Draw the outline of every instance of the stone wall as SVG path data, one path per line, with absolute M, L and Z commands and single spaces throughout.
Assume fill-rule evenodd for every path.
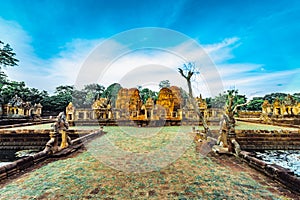
M 296 116 L 298 117 L 290 118 L 270 118 L 269 120 L 265 120 L 261 118 L 238 118 L 239 121 L 241 121 L 253 123 L 257 123 L 273 125 L 281 126 L 286 127 L 291 127 L 300 128 L 300 117 Z
M 242 150 L 295 150 L 299 149 L 300 151 L 300 130 L 298 131 L 290 131 L 282 130 L 284 131 L 279 131 L 271 130 L 273 131 L 263 130 L 236 130 L 237 141 L 240 145 Z
M 300 193 L 300 178 L 296 176 L 295 176 L 293 172 L 278 165 L 274 164 L 268 164 L 265 162 L 256 158 L 250 153 L 246 151 L 241 151 L 239 155 L 243 160 L 249 164 L 249 165 L 257 170 L 262 172 L 276 180 L 280 182 L 285 186 L 289 188 L 298 193 Z
M 262 113 L 261 111 L 239 111 L 238 113 L 238 117 L 241 118 L 260 118 L 260 117 Z
M 91 133 L 90 133 L 86 131 L 84 135 L 76 139 L 72 140 L 72 145 L 60 151 L 55 154 L 49 155 L 45 152 L 41 151 L 31 156 L 25 157 L 4 166 L 0 167 L 0 182 L 27 169 L 28 168 L 49 158 L 50 157 L 60 157 L 65 156 L 77 150 L 82 147 L 84 143 L 90 140 L 95 137 L 100 136 L 101 136 L 106 133 L 102 131 L 95 131 Z
M 0 151 L 11 150 L 19 151 L 22 150 L 32 150 L 30 149 L 38 150 L 42 150 L 45 146 L 45 144 L 49 141 L 50 137 L 49 136 L 51 129 L 37 130 L 21 129 L 17 129 L 19 130 L 0 130 Z M 68 135 L 72 138 L 70 139 L 75 139 L 83 135 L 88 134 L 86 130 L 67 130 Z

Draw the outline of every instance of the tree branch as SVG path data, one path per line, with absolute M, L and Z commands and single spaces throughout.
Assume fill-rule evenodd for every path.
M 249 104 L 251 101 L 249 101 L 243 104 L 239 104 L 234 107 L 233 112 L 234 114 L 236 112 L 238 107 L 241 107 Z

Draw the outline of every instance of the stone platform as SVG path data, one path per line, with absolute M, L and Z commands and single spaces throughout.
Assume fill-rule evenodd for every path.
M 298 131 L 278 131 L 272 130 L 274 131 L 262 130 L 236 130 L 237 141 L 240 145 L 242 150 L 300 150 L 300 130 Z
M 28 168 L 41 162 L 49 158 L 56 158 L 65 156 L 77 150 L 82 147 L 84 143 L 98 136 L 101 136 L 106 133 L 102 131 L 98 131 L 90 132 L 84 131 L 87 133 L 81 135 L 75 139 L 72 140 L 72 145 L 71 145 L 64 149 L 53 154 L 49 155 L 45 152 L 41 151 L 33 155 L 22 158 L 19 159 L 9 164 L 0 167 L 0 182 L 6 179 L 23 171 Z M 44 148 L 45 146 L 45 142 L 43 146 Z
M 46 144 L 49 140 L 50 139 L 49 135 L 52 130 L 50 129 L 37 130 L 31 129 L 23 129 L 13 130 L 5 129 L 7 130 L 2 129 L 1 131 L 0 129 L 0 156 L 1 160 L 9 160 L 7 161 L 14 159 L 14 154 L 19 151 L 24 150 L 29 150 L 40 151 L 44 149 Z M 70 136 L 72 140 L 88 134 L 91 130 L 90 131 L 84 130 L 67 130 L 68 135 Z M 61 142 L 61 138 L 59 136 L 59 142 Z
M 165 126 L 202 126 L 202 122 L 198 120 L 185 119 L 179 120 L 172 119 L 172 120 L 168 119 L 154 120 L 139 120 L 133 119 L 135 120 L 121 119 L 116 120 L 114 119 L 103 119 L 99 120 L 93 119 L 95 120 L 80 120 L 72 121 L 72 123 L 76 126 L 98 126 L 96 125 L 103 126 L 132 126 L 151 127 L 160 126 L 158 127 Z M 206 123 L 211 126 L 219 125 L 219 119 L 213 119 L 215 120 L 210 120 Z

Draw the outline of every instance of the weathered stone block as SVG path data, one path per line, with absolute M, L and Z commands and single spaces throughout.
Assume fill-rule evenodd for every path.
M 42 152 L 39 152 L 35 154 L 31 157 L 33 157 L 33 160 L 34 164 L 38 163 L 46 159 L 48 156 L 46 152 L 40 151 Z
M 7 178 L 7 174 L 6 169 L 3 165 L 1 168 L 0 166 L 0 183 L 1 181 L 2 180 Z
M 3 166 L 6 168 L 6 172 L 8 177 L 15 175 L 17 173 L 18 173 L 17 165 L 16 162 L 14 162 L 10 164 Z
M 16 161 L 15 161 L 17 165 L 18 170 L 21 171 L 33 165 L 34 163 L 33 158 L 34 157 L 31 156 L 27 157 L 20 159 Z

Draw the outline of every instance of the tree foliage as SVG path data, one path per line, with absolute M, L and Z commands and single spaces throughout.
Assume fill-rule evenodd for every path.
M 95 84 L 95 83 L 93 84 L 85 85 L 84 89 L 80 90 L 74 90 L 73 93 L 73 101 L 72 101 L 75 107 L 86 108 L 90 108 L 94 101 L 100 97 L 103 93 L 105 89 L 105 87 L 99 84 Z
M 231 95 L 233 96 L 233 105 L 231 106 L 234 106 L 246 103 L 247 101 L 247 99 L 245 95 L 240 95 L 238 94 L 238 90 L 228 90 L 225 92 L 221 93 L 217 96 L 213 98 L 207 98 L 208 102 L 208 107 L 211 108 L 224 108 L 227 103 L 228 105 L 228 96 Z M 247 107 L 243 106 L 238 109 L 241 109 L 243 110 Z
M 268 100 L 270 102 L 268 103 L 273 103 L 276 98 L 277 98 L 281 101 L 282 101 L 286 98 L 287 94 L 283 93 L 270 93 L 272 94 L 268 94 L 263 97 L 264 100 Z
M 159 89 L 165 88 L 169 88 L 170 86 L 170 81 L 168 80 L 163 80 L 161 81 L 160 81 L 159 85 Z
M 147 88 L 141 88 L 139 92 L 140 94 L 141 100 L 142 98 L 143 103 L 146 103 L 147 99 L 150 97 L 155 101 L 157 100 L 158 96 L 158 92 L 152 91 L 151 89 Z
M 2 67 L 12 66 L 16 66 L 19 60 L 15 58 L 15 54 L 9 44 L 4 44 L 0 39 L 0 103 L 4 103 L 5 101 L 2 91 L 3 89 L 9 82 L 7 78 L 7 75 L 3 72 L 1 70 Z
M 300 102 L 300 93 L 295 93 L 291 96 L 298 102 Z
M 119 90 L 122 88 L 120 84 L 118 83 L 114 83 L 112 84 L 106 88 L 106 90 L 102 93 L 102 97 L 106 97 L 114 108 L 115 104 Z
M 15 58 L 16 54 L 14 53 L 12 48 L 11 48 L 9 44 L 4 44 L 5 43 L 0 40 L 0 70 L 2 65 L 3 67 L 12 66 L 16 66 L 19 61 L 19 60 Z
M 36 103 L 40 103 L 48 94 L 45 90 L 41 91 L 37 90 L 39 89 L 26 87 L 25 82 L 7 81 L 5 85 L 2 87 L 1 92 L 2 99 L 3 103 L 7 103 L 16 95 L 18 96 L 26 102 L 30 102 L 34 105 Z
M 246 110 L 253 111 L 261 111 L 261 107 L 264 101 L 264 98 L 262 97 L 254 97 L 246 107 Z
M 58 112 L 64 111 L 69 102 L 72 102 L 73 86 L 63 85 L 65 86 L 60 86 L 56 87 L 54 94 L 55 95 L 45 97 L 41 102 L 43 106 L 43 110 L 45 111 L 52 112 L 60 113 Z

